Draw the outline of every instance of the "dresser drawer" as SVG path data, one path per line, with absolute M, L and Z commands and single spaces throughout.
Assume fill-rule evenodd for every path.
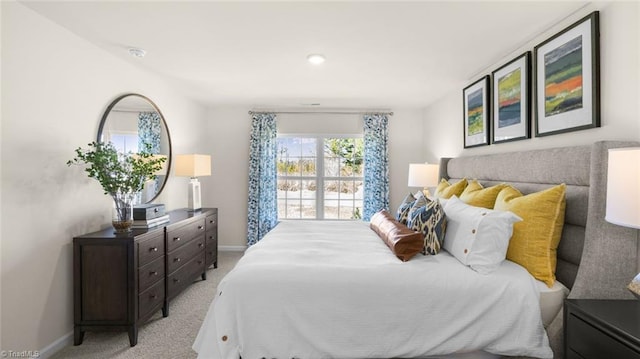
M 206 230 L 209 231 L 217 227 L 217 210 L 215 213 L 207 216 L 206 218 L 205 227 L 206 225 Z
M 207 244 L 212 243 L 217 243 L 217 230 L 215 229 L 213 230 L 209 230 L 206 232 L 206 236 Z
M 218 241 L 217 238 L 217 231 L 213 230 L 214 231 L 207 231 L 206 234 L 205 253 L 206 251 L 206 263 L 209 267 L 212 263 L 217 262 Z
M 206 253 L 202 252 L 194 258 L 168 277 L 167 282 L 167 296 L 172 297 L 181 291 L 181 289 L 192 283 L 197 276 L 205 271 L 204 261 Z
M 140 294 L 142 292 L 158 281 L 164 279 L 165 273 L 165 268 L 164 255 L 163 257 L 158 258 L 152 262 L 138 269 L 138 288 Z
M 573 313 L 569 313 L 567 319 L 568 350 L 573 353 L 568 357 L 577 357 L 572 354 L 577 354 L 581 357 L 586 359 L 605 358 L 615 358 L 640 359 L 640 354 L 627 346 L 586 322 L 581 318 Z
M 204 235 L 200 235 L 195 239 L 190 241 L 186 244 L 180 247 L 176 250 L 167 254 L 167 269 L 169 274 L 173 272 L 179 268 L 186 263 L 200 252 L 204 252 L 205 243 L 205 239 Z
M 164 255 L 165 250 L 164 241 L 164 235 L 163 231 L 156 231 L 151 235 L 147 238 L 141 239 L 138 243 L 138 266 L 141 267 L 157 258 Z
M 138 295 L 138 318 L 140 319 L 154 312 L 162 307 L 164 300 L 165 290 L 164 281 L 160 281 L 145 291 Z
M 201 218 L 183 226 L 167 230 L 167 251 L 170 252 L 178 248 L 191 240 L 201 233 L 204 233 L 205 225 L 205 218 Z

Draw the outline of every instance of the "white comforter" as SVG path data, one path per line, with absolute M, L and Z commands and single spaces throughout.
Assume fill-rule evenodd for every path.
M 261 241 L 248 249 L 235 268 L 223 279 L 193 346 L 201 358 L 255 359 L 260 358 L 410 358 L 484 349 L 491 353 L 549 358 L 553 356 L 541 321 L 538 292 L 534 280 L 525 269 L 506 260 L 497 271 L 489 275 L 481 275 L 463 265 L 445 251 L 433 256 L 418 255 L 408 262 L 399 261 L 371 229 L 364 222 L 320 221 L 286 221 L 280 223 Z

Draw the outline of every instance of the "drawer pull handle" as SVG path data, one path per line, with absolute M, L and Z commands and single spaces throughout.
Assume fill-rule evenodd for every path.
M 172 280 L 176 283 L 180 282 L 180 279 L 175 278 Z
M 211 224 L 215 224 L 215 221 L 214 220 L 210 220 L 209 223 Z
M 198 245 L 200 248 L 204 247 L 204 244 L 203 243 L 199 243 Z
M 158 275 L 158 272 L 156 271 L 152 271 L 148 274 L 156 276 Z
M 204 228 L 204 226 L 198 226 L 198 230 L 203 230 Z
M 182 260 L 178 257 L 176 257 L 175 259 L 174 257 L 174 262 L 179 262 Z
M 200 260 L 196 262 L 199 264 L 202 264 L 203 262 L 204 261 Z
M 153 247 L 149 249 L 149 251 L 156 252 L 158 251 L 158 247 Z
M 179 237 L 174 237 L 173 240 L 175 241 L 179 241 L 182 239 Z
M 213 237 L 215 236 L 211 235 L 210 234 L 209 239 L 213 239 L 212 240 L 215 238 Z
M 149 297 L 151 298 L 149 299 L 156 299 L 157 297 L 157 295 L 153 294 L 152 293 Z

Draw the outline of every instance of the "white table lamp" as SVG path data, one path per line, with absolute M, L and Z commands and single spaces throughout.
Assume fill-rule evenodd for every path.
M 415 164 L 409 164 L 408 185 L 410 187 L 419 187 L 423 188 L 424 195 L 428 197 L 430 196 L 429 192 L 428 187 L 432 187 L 438 185 L 439 166 L 434 164 L 420 163 Z
M 640 229 L 640 148 L 619 148 L 615 149 L 609 149 L 607 179 L 607 185 L 606 208 L 605 220 L 610 223 L 626 227 Z M 640 274 L 638 274 L 627 287 L 636 297 L 640 299 Z
M 176 163 L 175 175 L 190 177 L 191 179 L 189 183 L 188 208 L 191 211 L 195 211 L 202 208 L 201 201 L 201 187 L 197 177 L 207 176 L 211 176 L 211 158 L 209 155 L 191 154 L 185 155 L 177 155 L 175 163 Z

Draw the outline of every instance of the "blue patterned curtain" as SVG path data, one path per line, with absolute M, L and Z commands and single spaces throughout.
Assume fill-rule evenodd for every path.
M 364 188 L 363 221 L 369 221 L 372 215 L 382 209 L 388 209 L 389 205 L 388 153 L 387 145 L 388 141 L 388 116 L 381 114 L 364 115 Z
M 276 157 L 277 143 L 276 116 L 272 113 L 255 113 L 252 118 L 252 128 L 250 142 L 248 217 L 248 245 L 250 246 L 256 243 L 277 224 L 277 186 Z
M 138 118 L 138 150 L 141 151 L 146 150 L 147 144 L 151 146 L 150 151 L 151 154 L 159 154 L 160 152 L 161 119 L 157 112 L 140 112 Z

